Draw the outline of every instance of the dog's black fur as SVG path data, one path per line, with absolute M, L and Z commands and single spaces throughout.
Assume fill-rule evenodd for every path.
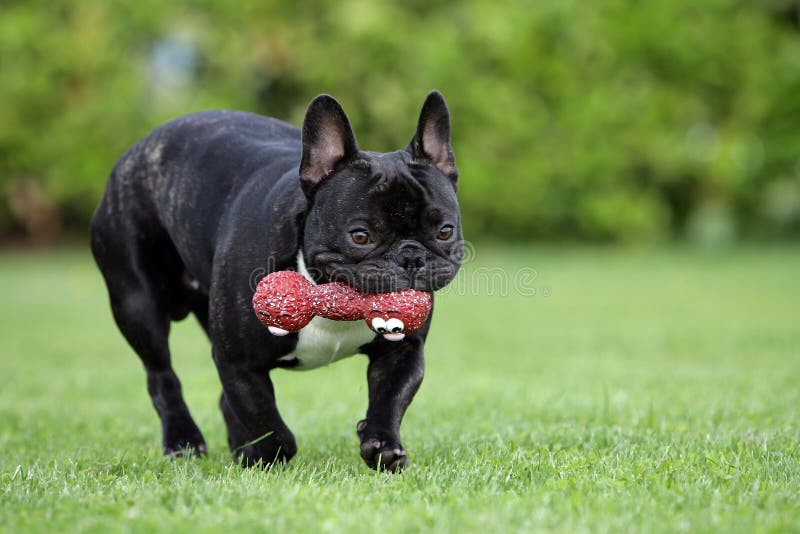
M 302 130 L 280 121 L 242 112 L 212 111 L 184 116 L 163 125 L 127 151 L 117 162 L 91 224 L 91 248 L 108 287 L 112 311 L 120 329 L 145 366 L 148 390 L 162 423 L 164 454 L 203 453 L 207 446 L 184 401 L 179 380 L 171 367 L 168 337 L 171 322 L 194 313 L 211 340 L 213 356 L 223 388 L 220 404 L 227 425 L 229 447 L 247 466 L 289 460 L 297 450 L 294 437 L 279 415 L 269 374 L 273 368 L 298 365 L 298 358 L 286 360 L 298 344 L 298 334 L 274 337 L 259 322 L 252 309 L 253 284 L 270 271 L 298 268 L 299 251 L 314 282 L 343 281 L 362 291 L 379 292 L 410 288 L 431 291 L 441 288 L 453 278 L 459 266 L 461 241 L 460 218 L 455 192 L 457 173 L 450 144 L 449 112 L 441 95 L 432 91 L 422 108 L 416 133 L 407 149 L 386 154 L 360 151 L 343 109 L 333 98 L 323 94 L 310 103 Z M 408 463 L 399 435 L 400 420 L 422 381 L 424 365 L 423 348 L 431 319 L 420 330 L 397 343 L 376 336 L 357 349 L 368 356 L 369 404 L 365 419 L 356 425 L 363 459 L 374 469 L 400 470 Z M 353 236 L 353 232 L 367 232 L 368 242 L 358 245 Z

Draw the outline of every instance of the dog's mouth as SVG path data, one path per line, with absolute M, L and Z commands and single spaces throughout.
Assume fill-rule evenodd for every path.
M 411 289 L 422 291 L 431 292 L 444 288 L 454 277 L 458 267 L 446 264 L 438 265 L 430 265 L 412 272 L 388 265 L 379 265 L 371 262 L 367 264 L 357 264 L 351 265 L 339 263 L 327 264 L 322 271 L 328 281 L 346 284 L 363 293 L 386 293 Z
M 438 287 L 423 273 L 416 273 L 410 276 L 404 273 L 373 269 L 365 270 L 352 270 L 338 266 L 330 274 L 331 281 L 344 283 L 363 293 L 386 293 L 410 289 L 422 291 L 433 291 Z
M 308 273 L 317 283 L 336 282 L 345 284 L 362 293 L 387 293 L 409 289 L 431 292 L 444 288 L 453 280 L 460 267 L 460 260 L 438 255 L 431 258 L 422 266 L 414 269 L 402 269 L 396 262 L 386 258 L 373 258 L 350 264 L 342 254 L 328 251 L 308 255 L 309 259 Z

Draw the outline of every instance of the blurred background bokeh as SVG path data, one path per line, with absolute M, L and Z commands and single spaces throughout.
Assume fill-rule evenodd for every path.
M 159 1 L 5 0 L 0 4 L 0 234 L 4 243 L 53 242 L 82 236 L 114 161 L 131 144 L 164 121 L 181 114 L 209 108 L 234 108 L 275 116 L 299 125 L 308 101 L 320 92 L 331 93 L 344 104 L 362 147 L 382 151 L 406 146 L 426 92 L 435 87 L 445 94 L 453 116 L 453 142 L 462 178 L 460 193 L 467 237 L 512 241 L 581 240 L 630 243 L 682 240 L 714 246 L 750 240 L 782 241 L 800 238 L 800 3 L 783 1 L 743 2 L 739 0 L 562 1 L 341 0 L 337 2 L 190 0 Z

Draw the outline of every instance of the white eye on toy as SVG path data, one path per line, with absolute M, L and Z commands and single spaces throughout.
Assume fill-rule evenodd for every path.
M 401 333 L 404 328 L 404 323 L 400 319 L 396 318 L 390 318 L 386 323 L 386 328 L 388 332 L 395 333 Z
M 380 317 L 376 317 L 372 319 L 371 324 L 374 330 L 380 334 L 384 334 L 389 332 L 386 321 Z

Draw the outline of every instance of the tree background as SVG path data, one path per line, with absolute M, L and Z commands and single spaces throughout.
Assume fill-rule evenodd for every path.
M 409 0 L 402 3 L 362 0 L 312 2 L 199 0 L 195 1 L 4 0 L 0 5 L 0 236 L 4 240 L 48 241 L 83 234 L 115 160 L 129 146 L 163 121 L 181 114 L 208 108 L 233 108 L 268 114 L 299 124 L 308 101 L 322 91 L 334 95 L 347 109 L 362 148 L 385 151 L 404 147 L 410 139 L 424 95 L 433 87 L 443 91 L 452 112 L 454 149 L 461 174 L 460 193 L 467 237 L 520 241 L 567 239 L 624 242 L 642 242 L 685 239 L 706 244 L 725 244 L 744 239 L 783 240 L 800 238 L 800 5 L 795 2 L 719 0 L 493 1 Z

